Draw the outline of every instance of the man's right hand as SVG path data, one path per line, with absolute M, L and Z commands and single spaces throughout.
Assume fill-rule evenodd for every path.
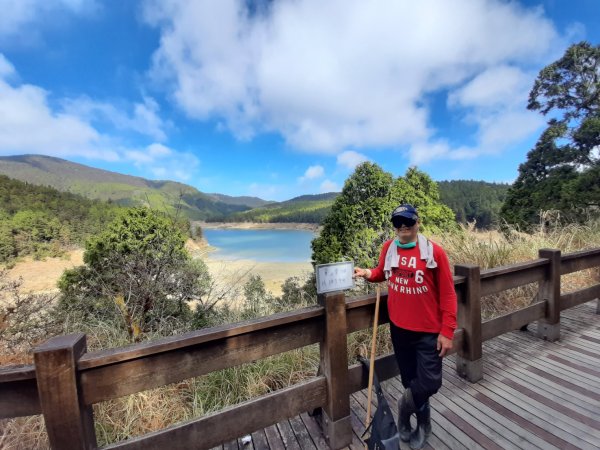
M 354 269 L 354 273 L 353 278 L 361 277 L 365 279 L 366 279 L 370 278 L 371 274 L 371 272 L 369 269 L 365 269 L 357 267 Z

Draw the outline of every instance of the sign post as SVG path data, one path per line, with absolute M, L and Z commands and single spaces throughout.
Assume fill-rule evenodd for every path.
M 325 323 L 324 338 L 320 345 L 320 364 L 319 373 L 327 378 L 327 399 L 321 411 L 322 428 L 330 448 L 337 449 L 348 446 L 352 441 L 352 428 L 350 414 L 350 396 L 348 382 L 347 336 L 346 305 L 343 289 L 354 288 L 353 276 L 353 262 L 342 262 L 316 266 L 316 281 L 319 304 L 325 308 Z
M 316 268 L 316 274 L 317 294 L 321 294 L 336 291 L 341 291 L 354 288 L 354 282 L 353 278 L 354 268 L 354 264 L 351 260 L 347 262 L 341 262 L 317 265 Z

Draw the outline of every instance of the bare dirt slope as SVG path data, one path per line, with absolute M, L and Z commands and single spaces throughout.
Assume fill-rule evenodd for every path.
M 16 279 L 21 278 L 23 283 L 21 287 L 21 291 L 40 293 L 54 292 L 58 290 L 56 284 L 64 270 L 83 264 L 83 249 L 77 249 L 67 253 L 63 258 L 47 258 L 44 260 L 36 261 L 29 257 L 16 264 L 14 268 L 9 270 L 8 275 L 10 279 Z
M 265 283 L 265 287 L 275 295 L 281 295 L 281 285 L 287 278 L 295 276 L 304 276 L 313 269 L 310 263 L 280 263 L 258 262 L 250 260 L 220 261 L 208 258 L 209 247 L 189 240 L 186 246 L 193 256 L 203 258 L 207 264 L 212 276 L 226 283 L 230 282 L 242 285 L 251 274 L 259 275 Z M 23 292 L 48 293 L 57 291 L 57 283 L 64 270 L 83 264 L 83 249 L 78 249 L 67 253 L 64 258 L 47 258 L 42 261 L 36 261 L 31 258 L 27 258 L 17 264 L 14 268 L 9 270 L 9 279 L 15 279 L 22 278 L 23 283 L 21 288 Z

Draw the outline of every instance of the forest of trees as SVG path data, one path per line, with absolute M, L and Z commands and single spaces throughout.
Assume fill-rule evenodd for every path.
M 92 200 L 76 195 L 58 191 L 52 188 L 29 184 L 0 175 L 0 262 L 4 262 L 20 256 L 31 255 L 35 257 L 58 256 L 66 248 L 77 245 L 82 245 L 86 238 L 100 232 L 107 223 L 114 219 L 120 207 L 111 203 Z
M 454 181 L 446 181 L 438 182 L 441 201 L 452 209 L 455 214 L 457 222 L 465 224 L 468 222 L 475 223 L 476 228 L 483 229 L 493 228 L 498 226 L 500 219 L 500 211 L 505 200 L 510 186 L 509 184 L 490 183 L 482 181 L 475 181 L 458 180 Z
M 298 197 L 287 201 L 270 204 L 242 212 L 232 214 L 220 219 L 224 221 L 233 222 L 283 223 L 311 223 L 320 224 L 329 212 L 333 203 L 333 199 L 339 194 L 335 193 L 326 193 L 328 194 L 310 195 Z M 219 217 L 214 220 L 219 222 Z

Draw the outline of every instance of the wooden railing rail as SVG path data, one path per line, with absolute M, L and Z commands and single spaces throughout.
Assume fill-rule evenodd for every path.
M 211 448 L 238 436 L 242 436 L 280 421 L 314 409 L 323 405 L 327 394 L 326 381 L 324 375 L 243 403 L 204 417 L 141 436 L 104 447 L 104 449 L 117 449 L 138 450 L 180 448 Z
M 319 342 L 321 358 L 320 373 L 309 380 L 194 420 L 106 447 L 111 449 L 164 448 L 209 448 L 238 436 L 272 424 L 305 411 L 321 408 L 325 435 L 333 449 L 345 446 L 351 437 L 349 395 L 367 386 L 367 381 L 361 365 L 348 366 L 346 347 L 347 334 L 372 327 L 375 299 L 373 295 L 346 299 L 342 293 L 330 293 L 319 297 L 319 305 L 236 324 L 231 324 L 122 348 L 87 353 L 84 334 L 54 337 L 34 351 L 35 365 L 0 368 L 0 418 L 15 417 L 43 413 L 52 448 L 97 448 L 91 405 L 97 403 L 257 360 Z M 453 352 L 457 353 L 457 371 L 473 382 L 482 377 L 482 342 L 538 320 L 538 336 L 551 340 L 558 338 L 560 331 L 560 311 L 600 297 L 600 284 L 560 295 L 560 275 L 600 266 L 600 248 L 562 255 L 556 250 L 541 250 L 538 260 L 480 271 L 478 266 L 456 266 L 455 286 L 459 302 L 459 328 L 455 333 Z M 490 320 L 481 320 L 481 297 L 531 283 L 538 283 L 540 290 L 530 306 Z M 381 381 L 397 375 L 398 371 L 393 355 L 384 355 L 376 359 L 376 368 Z M 382 293 L 379 324 L 387 324 L 387 293 Z
M 35 365 L 25 365 L 0 367 L 0 419 L 33 415 L 42 413 L 41 411 L 38 392 Z
M 566 274 L 591 268 L 600 266 L 600 249 L 591 249 L 589 250 L 584 250 L 564 255 L 561 258 L 561 274 Z
M 515 264 L 510 266 L 504 266 L 481 271 L 480 280 L 481 278 L 481 296 L 484 296 L 501 292 L 510 289 L 531 283 L 537 282 L 543 279 L 548 263 L 548 259 L 538 259 L 528 262 Z
M 217 333 L 200 343 L 195 343 L 197 336 L 189 336 L 184 339 L 194 343 L 183 346 L 171 341 L 168 345 L 160 344 L 158 353 L 153 352 L 152 344 L 130 348 L 122 360 L 109 363 L 101 363 L 102 358 L 94 360 L 97 365 L 92 365 L 90 360 L 82 361 L 80 365 L 86 367 L 80 369 L 84 400 L 85 404 L 92 404 L 172 383 L 250 362 L 323 341 L 324 317 L 323 308 L 315 307 L 286 314 L 279 318 L 259 320 L 242 326 L 247 331 L 239 334 L 233 325 L 230 332 Z M 143 349 L 146 354 L 136 358 L 132 357 L 137 351 Z M 109 361 L 115 360 L 114 355 L 104 355 Z

